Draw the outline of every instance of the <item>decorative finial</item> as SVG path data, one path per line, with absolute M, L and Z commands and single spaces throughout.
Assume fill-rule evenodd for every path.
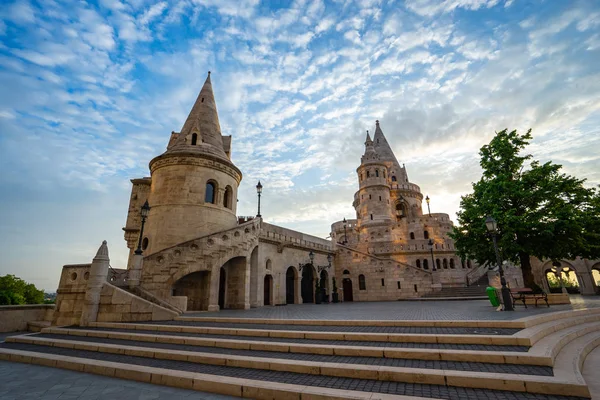
M 376 125 L 379 125 L 379 120 L 376 120 Z
M 210 77 L 211 72 L 209 69 L 208 74 Z
M 106 240 L 103 240 L 102 244 L 98 250 L 96 255 L 94 258 L 94 260 L 98 259 L 103 260 L 107 260 L 109 259 L 109 255 L 108 251 L 107 242 Z
M 367 132 L 366 130 L 368 136 L 369 132 L 367 129 Z

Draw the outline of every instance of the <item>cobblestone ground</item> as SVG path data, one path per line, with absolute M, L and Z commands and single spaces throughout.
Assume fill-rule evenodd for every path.
M 600 307 L 600 296 L 592 296 L 586 297 L 571 295 L 571 305 L 553 305 L 549 307 L 543 306 L 536 307 L 532 305 L 526 309 L 521 305 L 515 305 L 515 312 L 500 312 L 490 305 L 488 300 L 450 301 L 406 301 L 384 302 L 353 302 L 333 304 L 305 304 L 254 308 L 249 310 L 223 310 L 219 312 L 190 312 L 184 315 L 189 316 L 285 319 L 292 319 L 367 320 L 512 320 L 551 312 Z
M 583 398 L 571 396 L 561 396 L 502 391 L 482 389 L 462 388 L 448 386 L 406 383 L 363 379 L 357 379 L 264 370 L 200 364 L 180 361 L 152 359 L 140 357 L 58 348 L 54 347 L 12 343 L 0 344 L 2 347 L 70 356 L 155 367 L 256 380 L 302 385 L 306 385 L 346 390 L 350 390 L 445 399 L 450 400 L 476 399 L 503 400 L 583 400 Z
M 86 337 L 52 334 L 42 334 L 37 337 L 67 340 L 74 340 L 95 343 L 102 343 L 129 346 L 134 346 L 216 354 L 221 354 L 303 361 L 349 364 L 378 365 L 382 366 L 431 369 L 469 371 L 514 374 L 550 376 L 554 375 L 552 367 L 543 366 L 473 362 L 466 362 L 435 360 L 423 360 L 375 357 L 360 357 L 329 355 L 322 355 L 265 351 L 232 349 L 178 344 L 149 342 L 115 339 Z
M 36 399 L 51 400 L 56 399 L 101 400 L 170 400 L 175 399 L 198 400 L 232 400 L 237 398 L 232 397 L 136 382 L 61 369 L 27 364 L 0 361 L 0 400 L 15 400 Z

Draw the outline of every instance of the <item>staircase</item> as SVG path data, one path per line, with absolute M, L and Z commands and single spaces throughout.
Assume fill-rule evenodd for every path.
M 486 293 L 486 289 L 488 285 L 488 277 L 486 273 L 485 275 L 480 276 L 478 280 L 470 284 L 470 286 L 460 287 L 444 287 L 439 291 L 430 293 L 423 297 L 415 300 L 438 300 L 442 299 L 449 300 L 470 300 L 489 299 Z
M 600 308 L 545 314 L 512 321 L 300 320 L 205 317 L 179 317 L 173 321 L 133 323 L 94 323 L 88 327 L 46 327 L 39 333 L 10 337 L 0 345 L 0 359 L 44 365 L 176 387 L 257 399 L 420 399 L 429 398 L 455 400 L 472 399 L 579 400 L 591 397 L 579 371 L 589 351 L 600 344 Z

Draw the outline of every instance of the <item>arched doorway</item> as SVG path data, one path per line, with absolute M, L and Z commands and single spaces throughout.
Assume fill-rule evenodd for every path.
M 264 305 L 272 305 L 271 297 L 272 295 L 272 291 L 273 279 L 271 275 L 265 275 L 264 280 Z
M 350 278 L 344 278 L 343 281 L 343 300 L 346 302 L 352 302 L 353 300 L 352 282 Z
M 328 275 L 327 271 L 323 270 L 320 275 L 320 280 L 319 285 L 322 295 L 322 302 L 325 303 L 329 303 L 330 301 L 329 297 L 328 282 Z
M 558 270 L 556 273 L 551 269 L 549 268 L 545 270 L 545 275 L 549 290 L 550 293 L 561 293 L 563 287 L 565 288 L 567 293 L 574 294 L 580 294 L 580 287 L 579 280 L 574 269 L 567 265 L 560 263 L 557 264 Z
M 226 272 L 224 267 L 220 268 L 219 288 L 219 292 L 218 301 L 219 307 L 221 310 L 225 308 L 226 283 Z
M 187 296 L 187 311 L 202 311 L 208 309 L 210 281 L 210 276 L 208 271 L 199 271 L 187 275 L 178 280 L 172 287 L 172 292 L 173 296 Z
M 287 270 L 286 275 L 286 304 L 295 304 L 295 291 L 296 273 L 294 267 L 290 266 Z
M 313 268 L 311 264 L 305 264 L 302 270 L 301 292 L 302 296 L 303 303 L 314 303 L 314 282 L 313 284 L 314 277 L 313 272 Z
M 598 264 L 592 267 L 592 278 L 593 282 L 596 287 L 596 291 L 599 295 L 600 293 L 600 265 Z

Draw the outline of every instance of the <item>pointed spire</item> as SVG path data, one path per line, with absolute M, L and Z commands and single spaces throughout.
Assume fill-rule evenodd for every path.
M 394 162 L 398 165 L 398 162 L 381 129 L 379 122 L 379 120 L 376 120 L 376 126 L 375 133 L 373 138 L 375 150 L 379 154 L 381 161 L 389 161 Z
M 365 144 L 366 146 L 368 143 L 372 144 L 373 142 L 371 138 L 368 130 L 367 129 L 367 134 Z
M 171 150 L 184 150 L 191 151 L 196 150 L 211 153 L 222 157 L 227 158 L 223 148 L 223 142 L 216 104 L 212 87 L 210 70 L 203 86 Z
M 99 248 L 95 257 L 94 256 L 94 260 L 107 260 L 109 259 L 109 255 L 108 251 L 107 242 L 108 241 L 104 240 Z
M 379 158 L 378 157 L 376 153 L 368 130 L 367 133 L 365 144 L 365 150 L 364 154 L 361 159 L 362 162 L 375 160 Z

